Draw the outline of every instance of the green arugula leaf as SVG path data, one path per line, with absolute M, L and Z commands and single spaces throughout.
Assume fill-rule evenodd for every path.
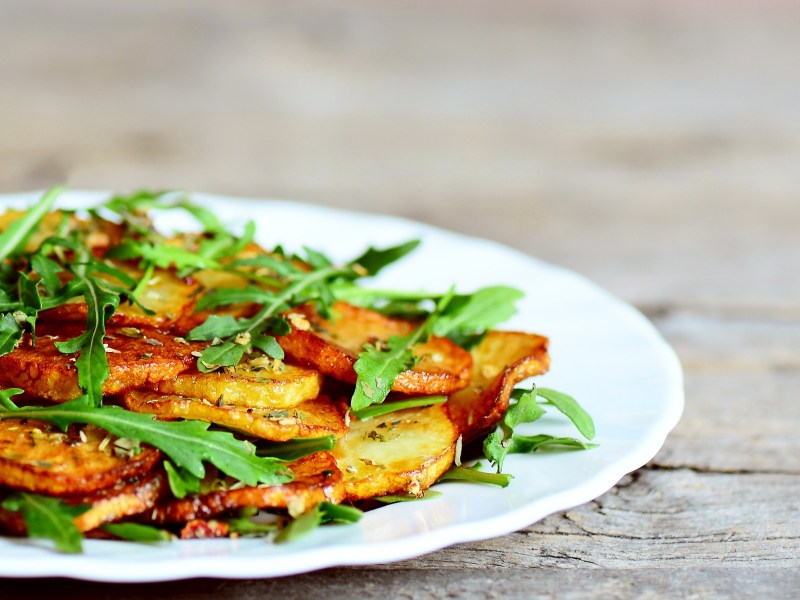
M 532 436 L 524 436 L 515 434 L 510 440 L 509 444 L 508 453 L 530 453 L 541 449 L 554 448 L 591 449 L 597 447 L 597 444 L 587 442 L 569 437 L 557 437 L 543 434 Z
M 275 543 L 285 543 L 295 541 L 308 535 L 322 524 L 334 521 L 349 523 L 354 523 L 359 521 L 363 515 L 363 512 L 353 507 L 322 502 L 289 523 L 275 538 Z
M 362 421 L 393 412 L 404 409 L 430 406 L 447 402 L 447 396 L 423 396 L 388 402 L 377 405 L 372 405 L 360 410 L 354 411 L 355 416 Z
M 230 534 L 236 534 L 242 536 L 253 536 L 262 537 L 270 535 L 276 531 L 277 527 L 277 523 L 273 522 L 265 523 L 257 523 L 252 521 L 248 518 L 232 518 L 225 521 L 228 526 Z
M 45 288 L 49 296 L 55 296 L 61 287 L 61 281 L 58 274 L 64 270 L 59 264 L 43 255 L 38 252 L 31 257 L 31 265 L 34 271 L 38 273 Z
M 209 430 L 209 423 L 197 421 L 158 421 L 151 415 L 131 412 L 115 406 L 93 406 L 85 395 L 63 404 L 43 407 L 27 407 L 14 410 L 0 410 L 0 420 L 15 418 L 41 419 L 54 423 L 63 430 L 71 423 L 86 423 L 96 425 L 119 437 L 129 438 L 153 445 L 163 451 L 175 465 L 201 479 L 205 474 L 203 461 L 208 460 L 223 472 L 248 485 L 285 483 L 293 478 L 281 459 L 256 457 L 254 445 L 237 439 L 227 431 Z
M 349 268 L 345 270 L 332 266 L 305 274 L 269 299 L 255 316 L 249 319 L 238 321 L 242 326 L 241 330 L 236 332 L 235 336 L 243 335 L 246 340 L 248 335 L 251 341 L 247 341 L 243 343 L 235 343 L 233 333 L 221 344 L 207 348 L 198 359 L 198 369 L 205 372 L 213 368 L 221 366 L 233 366 L 237 364 L 245 352 L 250 349 L 254 333 L 259 333 L 269 326 L 275 323 L 275 318 L 280 311 L 286 309 L 295 304 L 298 296 L 310 288 L 324 285 L 327 280 L 337 277 L 349 276 L 352 272 Z
M 147 525 L 136 523 L 113 523 L 100 526 L 103 530 L 118 538 L 131 542 L 140 543 L 154 543 L 175 540 L 175 536 L 168 531 Z
M 7 313 L 0 316 L 0 355 L 4 355 L 10 353 L 15 348 L 17 343 L 22 337 L 24 332 L 17 319 L 13 313 Z M 27 320 L 27 315 L 21 312 L 21 318 Z
M 80 287 L 87 305 L 87 322 L 86 329 L 82 334 L 64 342 L 55 342 L 55 346 L 64 354 L 80 353 L 76 363 L 78 374 L 78 384 L 96 407 L 102 404 L 102 387 L 109 375 L 108 361 L 104 342 L 106 321 L 116 309 L 120 299 L 118 295 L 107 291 L 101 287 L 96 279 L 89 276 L 86 268 L 75 268 L 73 272 L 80 283 Z
M 247 348 L 247 344 L 239 344 L 232 341 L 226 341 L 219 344 L 209 346 L 203 351 L 198 359 L 197 367 L 201 372 L 206 373 L 213 371 L 223 366 L 233 366 L 238 364 L 242 358 Z
M 433 326 L 433 333 L 438 336 L 444 337 L 453 333 L 468 334 L 485 331 L 510 318 L 516 311 L 514 303 L 524 296 L 523 292 L 515 288 L 506 286 L 495 286 L 480 289 L 469 296 L 456 296 Z
M 488 435 L 483 442 L 483 452 L 496 468 L 498 473 L 502 472 L 504 460 L 509 453 L 527 453 L 549 447 L 563 447 L 581 449 L 590 449 L 597 446 L 573 438 L 557 437 L 547 435 L 523 436 L 513 431 L 519 424 L 536 421 L 547 412 L 537 400 L 538 396 L 544 398 L 547 404 L 553 405 L 573 422 L 584 437 L 591 440 L 594 436 L 594 424 L 590 417 L 571 396 L 545 388 L 539 388 L 534 385 L 531 390 L 515 389 L 512 393 L 512 399 L 517 401 L 511 404 L 496 430 Z M 549 398 L 556 398 L 555 403 Z
M 256 450 L 256 455 L 278 458 L 285 461 L 293 461 L 305 456 L 322 451 L 328 451 L 333 449 L 336 440 L 335 436 L 324 436 L 318 438 L 298 439 L 280 443 L 260 443 Z
M 47 191 L 37 203 L 32 206 L 18 219 L 13 222 L 0 236 L 0 261 L 15 254 L 26 242 L 31 235 L 37 228 L 42 219 L 51 209 L 56 199 L 63 191 L 63 187 L 54 187 Z
M 27 527 L 28 537 L 49 539 L 53 541 L 58 551 L 66 553 L 80 553 L 82 549 L 82 535 L 73 522 L 73 518 L 84 512 L 87 507 L 67 505 L 57 499 L 23 492 L 19 492 L 7 497 L 2 503 L 2 507 L 10 511 L 21 512 Z
M 441 496 L 441 492 L 429 489 L 425 489 L 421 496 L 415 496 L 410 494 L 404 495 L 390 495 L 372 498 L 374 500 L 386 504 L 388 504 L 426 500 L 437 498 Z
M 484 483 L 498 486 L 504 488 L 508 486 L 513 478 L 511 475 L 500 473 L 488 473 L 478 470 L 479 464 L 474 467 L 453 466 L 441 476 L 437 482 L 448 481 L 459 481 L 480 483 Z
M 164 460 L 163 465 L 168 477 L 168 482 L 174 498 L 182 499 L 188 494 L 201 492 L 201 478 L 191 473 L 185 469 L 177 468 L 170 461 Z
M 594 438 L 596 433 L 594 423 L 591 417 L 577 402 L 574 398 L 564 393 L 554 390 L 546 388 L 537 388 L 537 394 L 546 400 L 563 414 L 569 418 L 584 437 L 590 440 Z
M 354 411 L 359 412 L 371 405 L 382 403 L 389 393 L 397 376 L 405 370 L 411 368 L 415 361 L 412 351 L 413 345 L 422 337 L 420 328 L 412 335 L 400 337 L 394 336 L 390 337 L 386 344 L 385 348 L 378 349 L 375 345 L 368 344 L 360 354 L 354 365 L 354 369 L 357 375 L 357 381 L 351 401 L 351 406 Z
M 421 242 L 420 240 L 411 240 L 400 245 L 384 249 L 378 249 L 371 247 L 363 254 L 352 261 L 349 265 L 361 267 L 369 276 L 373 276 L 387 266 L 399 260 L 417 248 Z
M 412 334 L 400 337 L 391 336 L 384 347 L 379 348 L 372 344 L 367 344 L 353 366 L 357 376 L 354 393 L 351 399 L 351 406 L 354 411 L 358 412 L 373 404 L 380 404 L 386 399 L 398 375 L 415 364 L 416 360 L 412 350 L 415 345 L 428 339 L 431 330 L 440 316 L 445 310 L 453 297 L 453 289 L 438 301 L 436 310 Z
M 16 410 L 19 408 L 11 399 L 11 397 L 24 393 L 24 390 L 17 388 L 11 388 L 9 389 L 0 390 L 0 409 L 11 410 Z
M 237 319 L 231 315 L 210 315 L 204 322 L 187 333 L 186 339 L 190 341 L 212 340 L 219 339 L 235 335 L 241 331 L 245 325 L 241 320 Z

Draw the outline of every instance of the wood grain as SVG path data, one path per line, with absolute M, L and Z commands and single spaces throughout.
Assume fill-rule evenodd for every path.
M 276 580 L 231 582 L 201 581 L 124 587 L 65 581 L 4 582 L 3 597 L 31 598 L 56 593 L 62 598 L 259 598 L 267 596 L 546 598 L 793 596 L 800 587 L 800 403 L 796 402 L 800 376 L 800 103 L 798 5 L 789 1 L 701 3 L 467 1 L 341 3 L 181 0 L 152 3 L 4 1 L 0 11 L 0 191 L 27 190 L 65 181 L 76 188 L 174 187 L 257 197 L 287 197 L 324 205 L 400 215 L 506 243 L 534 256 L 574 269 L 642 309 L 677 350 L 685 369 L 687 404 L 683 419 L 654 461 L 593 502 L 559 513 L 510 536 L 450 548 L 398 564 L 332 570 Z

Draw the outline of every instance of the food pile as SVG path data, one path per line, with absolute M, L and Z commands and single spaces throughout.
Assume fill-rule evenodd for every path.
M 326 521 L 357 521 L 362 510 L 383 502 L 423 498 L 431 484 L 446 478 L 507 484 L 510 477 L 501 473 L 504 455 L 552 446 L 584 448 L 592 445 L 578 439 L 518 435 L 513 427 L 539 418 L 548 404 L 563 412 L 589 440 L 594 434 L 591 420 L 570 397 L 548 389 L 514 390 L 517 384 L 548 369 L 547 339 L 539 335 L 493 329 L 512 315 L 520 291 L 500 285 L 471 292 L 410 292 L 362 287 L 358 284 L 415 249 L 417 240 L 387 249 L 372 249 L 342 265 L 307 247 L 299 255 L 257 244 L 253 222 L 234 236 L 212 212 L 179 195 L 143 192 L 115 197 L 88 211 L 54 210 L 57 188 L 25 211 L 6 211 L 0 218 L 0 530 L 12 535 L 49 538 L 60 551 L 79 552 L 83 536 L 138 541 L 265 534 L 280 542 L 290 540 Z M 152 213 L 184 210 L 197 221 L 199 232 L 165 233 L 153 227 Z M 462 452 L 480 445 L 498 473 L 488 473 L 461 465 Z

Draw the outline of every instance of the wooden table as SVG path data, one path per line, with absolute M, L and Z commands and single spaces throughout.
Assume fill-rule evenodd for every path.
M 397 564 L 335 569 L 291 578 L 261 581 L 191 581 L 157 585 L 113 586 L 67 581 L 3 581 L 1 597 L 131 598 L 392 597 L 576 597 L 796 595 L 800 589 L 800 401 L 800 65 L 799 6 L 791 2 L 678 3 L 486 2 L 210 2 L 108 3 L 92 0 L 65 3 L 4 0 L 0 13 L 0 191 L 12 192 L 65 182 L 77 188 L 169 187 L 266 197 L 288 197 L 321 204 L 400 215 L 501 242 L 582 273 L 644 311 L 675 347 L 685 367 L 687 403 L 684 418 L 655 459 L 596 500 L 499 539 L 461 545 Z

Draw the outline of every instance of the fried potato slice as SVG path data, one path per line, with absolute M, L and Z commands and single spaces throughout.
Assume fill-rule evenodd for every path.
M 194 368 L 172 379 L 162 381 L 153 385 L 152 389 L 162 394 L 197 398 L 211 402 L 248 408 L 268 408 L 277 409 L 294 407 L 303 402 L 314 399 L 319 395 L 323 377 L 316 371 L 271 360 L 265 356 L 249 361 L 243 361 L 239 365 L 208 373 L 203 373 Z
M 474 363 L 472 378 L 469 387 L 451 396 L 446 404 L 451 419 L 462 436 L 464 443 L 468 443 L 490 432 L 503 416 L 508 408 L 510 395 L 515 385 L 527 378 L 545 373 L 549 367 L 548 339 L 538 335 L 520 332 L 500 331 L 491 331 L 471 351 Z
M 190 353 L 206 348 L 206 343 L 179 342 L 173 337 L 154 330 L 132 330 L 116 327 L 109 327 L 105 338 L 110 375 L 103 385 L 103 394 L 108 395 L 118 394 L 130 389 L 148 386 L 165 379 L 173 378 L 190 367 L 196 359 Z M 32 345 L 30 334 L 26 334 L 16 349 L 10 353 L 0 357 L 0 370 L 5 372 L 8 383 L 23 390 L 30 395 L 56 402 L 64 402 L 80 395 L 75 364 L 76 355 L 61 354 L 54 342 L 65 341 L 82 333 L 84 326 L 76 324 L 57 325 L 49 322 L 42 322 L 37 328 L 36 346 Z
M 80 532 L 91 532 L 91 537 L 114 537 L 101 531 L 93 531 L 107 523 L 113 523 L 128 517 L 140 514 L 154 507 L 159 499 L 163 496 L 168 488 L 166 477 L 162 471 L 154 470 L 140 478 L 119 482 L 111 488 L 104 490 L 92 496 L 68 497 L 62 499 L 65 503 L 88 505 L 88 509 L 72 520 Z M 21 512 L 11 511 L 0 507 L 0 529 L 16 536 L 26 536 L 27 527 Z
M 110 489 L 104 490 L 93 496 L 66 500 L 68 502 L 91 505 L 88 510 L 72 520 L 80 532 L 87 532 L 93 530 L 105 524 L 119 521 L 126 517 L 138 515 L 154 507 L 160 498 L 164 496 L 169 489 L 166 476 L 162 469 L 154 470 L 140 478 L 130 481 L 122 481 Z
M 137 296 L 142 305 L 155 314 L 147 314 L 137 305 L 129 303 L 122 303 L 107 322 L 111 325 L 152 328 L 172 328 L 184 334 L 190 327 L 181 326 L 185 323 L 193 327 L 194 321 L 192 316 L 200 285 L 190 278 L 180 279 L 173 269 L 155 269 L 148 282 Z M 88 308 L 83 296 L 79 296 L 63 305 L 41 312 L 41 318 L 45 320 L 74 321 L 85 322 Z M 117 268 L 138 281 L 145 273 L 133 263 L 115 263 Z M 100 277 L 118 285 L 119 281 L 104 273 Z
M 132 411 L 155 414 L 158 418 L 167 419 L 185 418 L 219 424 L 262 439 L 279 442 L 300 438 L 311 438 L 329 435 L 341 436 L 345 433 L 346 427 L 343 416 L 328 397 L 322 396 L 305 402 L 289 409 L 251 408 L 215 404 L 203 399 L 161 394 L 140 390 L 127 393 L 122 397 L 125 407 Z
M 160 524 L 191 521 L 197 519 L 207 519 L 227 511 L 250 507 L 262 509 L 286 509 L 294 516 L 301 514 L 322 501 L 338 503 L 344 499 L 345 495 L 341 472 L 337 468 L 335 458 L 329 452 L 318 452 L 295 461 L 287 465 L 295 475 L 293 481 L 284 484 L 240 487 L 235 489 L 219 490 L 163 503 L 155 508 L 148 518 L 155 523 Z
M 82 428 L 70 427 L 67 433 L 63 433 L 51 424 L 40 421 L 8 419 L 0 422 L 0 486 L 54 496 L 72 496 L 89 494 L 112 486 L 120 480 L 142 475 L 150 471 L 161 456 L 161 451 L 143 444 L 138 454 L 131 453 L 127 443 L 90 424 Z
M 353 367 L 364 344 L 385 341 L 391 336 L 403 336 L 412 333 L 419 324 L 409 321 L 387 317 L 375 311 L 358 307 L 342 302 L 336 302 L 332 308 L 338 316 L 332 321 L 322 317 L 309 305 L 295 308 L 287 315 L 292 327 L 292 333 L 277 339 L 289 357 L 302 363 L 309 364 L 323 373 L 349 383 L 356 383 L 356 376 Z M 419 361 L 412 369 L 404 371 L 396 379 L 391 390 L 408 394 L 450 394 L 467 386 L 472 370 L 472 359 L 469 353 L 448 339 L 433 336 L 428 342 L 416 346 L 413 351 Z
M 363 421 L 353 419 L 347 434 L 337 442 L 332 452 L 345 479 L 348 500 L 358 500 L 399 493 L 419 494 L 436 481 L 453 463 L 458 433 L 441 405 L 423 408 L 401 410 Z

